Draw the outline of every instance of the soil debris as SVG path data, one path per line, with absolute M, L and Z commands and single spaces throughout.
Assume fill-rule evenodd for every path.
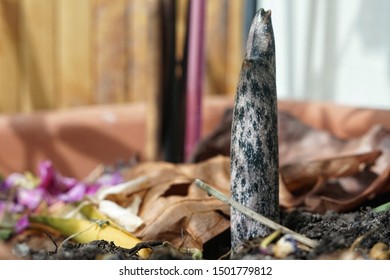
M 273 241 L 266 249 L 261 247 L 262 239 L 254 239 L 245 243 L 234 255 L 229 255 L 230 233 L 229 229 L 204 245 L 203 252 L 196 252 L 189 250 L 185 252 L 176 248 L 168 242 L 152 241 L 140 243 L 137 248 L 127 249 L 116 246 L 113 242 L 98 240 L 85 244 L 78 244 L 70 241 L 63 244 L 59 250 L 47 250 L 27 249 L 25 243 L 21 242 L 15 245 L 14 250 L 17 258 L 39 260 L 135 260 L 139 259 L 136 253 L 138 249 L 149 248 L 152 252 L 149 259 L 175 259 L 179 260 L 190 259 L 275 259 L 298 260 L 345 259 L 389 259 L 390 229 L 390 211 L 385 211 L 376 213 L 369 208 L 363 208 L 358 211 L 346 213 L 340 213 L 329 211 L 324 214 L 315 214 L 299 209 L 281 212 L 281 224 L 320 243 L 312 250 L 289 239 L 287 235 L 281 236 Z M 292 244 L 293 249 L 284 255 L 278 255 L 283 248 L 277 248 L 279 253 L 275 254 L 275 247 L 283 237 Z M 28 251 L 21 254 L 23 248 Z
M 329 211 L 322 215 L 310 213 L 299 209 L 289 212 L 282 212 L 281 217 L 281 223 L 285 226 L 295 231 L 319 242 L 318 246 L 311 250 L 297 246 L 295 251 L 284 258 L 287 259 L 359 259 L 373 259 L 370 256 L 370 251 L 377 243 L 390 244 L 390 214 L 388 211 L 376 213 L 367 208 L 359 211 L 344 213 L 338 213 L 333 211 Z M 234 256 L 235 259 L 277 259 L 269 252 L 265 252 L 259 249 L 260 240 L 252 240 L 242 249 L 240 253 Z M 387 252 L 383 254 L 387 256 Z

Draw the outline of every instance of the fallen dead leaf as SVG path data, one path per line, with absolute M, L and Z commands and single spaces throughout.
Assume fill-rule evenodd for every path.
M 380 194 L 390 194 L 388 169 L 390 165 L 390 131 L 379 125 L 374 125 L 363 135 L 349 139 L 339 139 L 327 131 L 311 127 L 288 112 L 278 111 L 279 150 L 280 178 L 280 189 L 279 194 L 281 206 L 288 209 L 302 207 L 309 211 L 322 213 L 327 210 L 348 211 L 376 197 Z M 200 143 L 193 156 L 194 159 L 204 159 L 220 154 L 229 156 L 230 143 L 231 109 L 227 111 L 218 128 Z
M 380 125 L 374 125 L 364 134 L 362 136 L 348 140 L 345 144 L 343 148 L 344 153 L 352 153 L 350 152 L 359 153 L 364 153 L 375 150 L 379 150 L 383 153 L 378 159 L 375 164 L 371 169 L 378 174 L 380 174 L 386 170 L 390 164 L 390 131 L 382 126 Z
M 323 130 L 313 128 L 304 123 L 292 115 L 286 112 L 278 112 L 278 129 L 279 151 L 279 162 L 280 166 L 297 163 L 298 162 L 306 162 L 319 159 L 330 158 L 334 155 L 339 156 L 340 149 L 345 145 L 345 141 L 339 139 L 327 132 Z
M 341 212 L 351 210 L 364 202 L 380 194 L 390 192 L 390 171 L 389 167 L 390 153 L 390 132 L 382 128 L 375 127 L 365 135 L 351 140 L 341 140 L 324 131 L 310 127 L 288 113 L 279 112 L 280 182 L 280 206 L 289 209 L 300 207 L 313 212 L 322 213 L 328 210 L 333 210 Z M 193 161 L 206 160 L 195 163 L 174 164 L 165 162 L 142 162 L 127 170 L 124 174 L 126 181 L 146 177 L 147 181 L 136 189 L 126 191 L 126 195 L 110 197 L 125 208 L 137 195 L 143 199 L 138 214 L 145 223 L 133 233 L 143 241 L 154 240 L 165 240 L 180 248 L 194 248 L 201 249 L 205 243 L 227 230 L 230 226 L 229 215 L 230 207 L 211 197 L 195 186 L 194 181 L 197 178 L 213 186 L 226 195 L 230 194 L 230 161 L 228 153 L 230 146 L 230 127 L 231 115 L 227 112 L 221 125 L 199 145 L 199 149 L 193 156 Z M 376 165 L 381 160 L 381 166 Z
M 280 167 L 281 177 L 288 191 L 292 192 L 292 193 L 301 191 L 314 186 L 319 180 L 324 181 L 335 178 L 346 177 L 353 175 L 375 164 L 375 162 L 381 154 L 381 151 L 373 151 L 368 153 L 346 156 L 341 156 L 327 159 L 310 161 L 308 162 L 299 162 L 291 164 L 287 164 Z
M 346 212 L 355 208 L 359 207 L 363 202 L 371 200 L 380 195 L 386 193 L 390 193 L 390 167 L 386 170 L 371 183 L 363 186 L 360 191 L 353 193 L 346 193 L 342 195 L 331 195 L 324 193 L 320 191 L 313 192 L 305 198 L 305 205 L 307 209 L 312 212 L 320 213 L 324 213 L 328 210 L 332 210 L 338 212 Z M 329 188 L 329 185 L 324 185 L 322 189 L 325 189 Z
M 142 163 L 129 170 L 125 177 L 130 180 L 142 176 L 148 176 L 148 181 L 143 190 L 133 194 L 142 195 L 143 199 L 138 215 L 144 220 L 144 225 L 134 233 L 143 241 L 152 240 L 165 240 L 180 248 L 196 248 L 201 249 L 206 242 L 220 234 L 230 227 L 229 215 L 230 207 L 209 196 L 197 188 L 193 182 L 196 177 L 220 187 L 225 194 L 229 189 L 229 160 L 225 157 L 216 157 L 199 164 L 172 164 L 164 162 L 148 162 Z

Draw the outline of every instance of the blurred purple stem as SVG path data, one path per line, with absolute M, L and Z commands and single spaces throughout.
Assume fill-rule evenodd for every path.
M 201 137 L 202 105 L 203 78 L 204 46 L 204 24 L 205 4 L 205 0 L 190 0 L 190 20 L 189 33 L 188 66 L 186 92 L 186 110 L 185 145 L 185 159 L 187 162 L 194 149 Z

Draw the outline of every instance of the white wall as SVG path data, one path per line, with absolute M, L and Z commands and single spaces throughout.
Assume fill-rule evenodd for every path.
M 341 1 L 333 0 L 259 0 L 257 6 L 272 10 L 272 17 L 276 43 L 276 53 L 278 97 L 302 100 L 328 100 L 349 105 L 390 109 L 390 0 L 345 0 Z

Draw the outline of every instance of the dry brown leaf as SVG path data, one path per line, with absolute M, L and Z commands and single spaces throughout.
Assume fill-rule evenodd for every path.
M 328 159 L 318 160 L 306 162 L 299 162 L 285 165 L 280 167 L 281 177 L 288 191 L 292 192 L 292 193 L 305 190 L 314 186 L 319 180 L 324 181 L 334 178 L 346 177 L 355 174 L 364 169 L 375 164 L 376 159 L 381 155 L 381 151 L 373 151 L 368 153 L 346 156 L 341 156 Z
M 338 156 L 340 149 L 344 146 L 345 141 L 339 139 L 327 132 L 319 129 L 315 129 L 307 125 L 289 113 L 283 112 L 279 112 L 278 116 L 279 156 L 280 167 L 281 166 L 293 163 L 312 161 L 318 159 L 329 158 L 334 155 Z
M 177 247 L 202 249 L 203 245 L 209 240 L 226 230 L 231 225 L 227 218 L 229 214 L 229 210 L 227 206 L 221 204 L 214 199 L 182 199 L 172 203 L 164 207 L 150 219 L 147 222 L 147 224 L 143 229 L 136 233 L 143 240 L 167 240 Z
M 327 210 L 348 211 L 381 194 L 390 192 L 390 132 L 380 127 L 374 127 L 363 136 L 350 140 L 340 140 L 324 130 L 314 129 L 287 113 L 279 112 L 280 191 L 280 205 L 288 209 L 302 207 L 313 212 L 323 213 Z M 200 144 L 198 150 L 193 157 L 194 161 L 209 158 L 201 163 L 183 164 L 174 164 L 163 162 L 143 162 L 130 169 L 125 178 L 129 180 L 142 176 L 149 178 L 147 183 L 133 192 L 128 194 L 127 201 L 131 201 L 131 196 L 140 195 L 143 199 L 139 214 L 146 223 L 134 233 L 143 240 L 166 240 L 178 247 L 201 249 L 206 242 L 228 229 L 230 225 L 229 218 L 230 207 L 208 196 L 193 184 L 195 177 L 219 189 L 223 194 L 230 195 L 230 161 L 228 152 L 230 147 L 230 115 L 227 113 L 220 127 Z M 226 156 L 214 156 L 220 154 Z
M 280 205 L 286 208 L 301 207 L 313 212 L 323 213 L 327 210 L 332 210 L 342 212 L 348 211 L 375 197 L 380 193 L 389 191 L 388 186 L 389 175 L 387 170 L 390 164 L 390 131 L 380 126 L 374 126 L 361 136 L 350 140 L 340 140 L 327 132 L 309 127 L 291 115 L 287 114 L 279 114 L 280 119 L 279 130 L 281 172 L 280 193 Z
M 343 148 L 343 153 L 361 153 L 370 151 L 374 150 L 378 150 L 382 151 L 382 155 L 378 159 L 375 164 L 371 169 L 378 174 L 380 174 L 386 170 L 390 164 L 390 131 L 382 126 L 380 125 L 375 125 L 360 137 L 354 138 L 346 142 Z
M 353 209 L 359 206 L 365 201 L 373 199 L 381 194 L 390 192 L 390 167 L 381 174 L 382 175 L 376 177 L 372 182 L 361 186 L 359 191 L 359 189 L 354 192 L 345 192 L 336 196 L 334 191 L 327 194 L 320 191 L 314 192 L 305 197 L 305 202 L 306 208 L 312 212 L 322 213 L 330 209 L 339 212 L 345 212 Z M 357 179 L 355 177 L 345 179 L 355 179 L 358 185 L 362 180 Z M 322 188 L 325 189 L 329 189 L 329 183 Z M 364 176 L 366 180 L 368 176 Z
M 291 148 L 289 161 L 295 157 L 297 161 L 281 166 L 280 203 L 284 208 L 303 207 L 312 212 L 323 213 L 328 210 L 343 212 L 354 209 L 365 202 L 377 197 L 379 193 L 390 192 L 389 186 L 390 144 L 390 132 L 380 126 L 374 126 L 365 134 L 357 138 L 344 141 L 339 140 L 330 135 L 327 138 L 323 131 L 302 129 L 309 136 L 301 135 L 299 140 L 291 145 L 286 137 L 284 146 Z M 312 140 L 318 141 L 318 153 L 310 148 L 316 142 Z M 305 150 L 300 142 L 308 144 L 308 149 Z M 322 160 L 324 149 L 327 158 Z M 328 143 L 319 141 L 326 138 Z M 301 144 L 301 149 L 297 148 Z
M 325 131 L 313 128 L 305 124 L 292 115 L 286 112 L 278 111 L 279 157 L 280 165 L 291 163 L 303 160 L 312 160 L 319 158 L 326 157 L 330 155 L 336 155 L 346 142 L 337 138 Z M 218 155 L 230 156 L 230 147 L 232 116 L 232 110 L 228 109 L 220 123 L 212 133 L 203 139 L 198 145 L 192 156 L 193 162 L 200 162 Z
M 228 218 L 230 207 L 211 197 L 196 187 L 193 182 L 195 178 L 199 178 L 214 185 L 219 186 L 221 191 L 226 193 L 229 189 L 229 159 L 225 157 L 216 157 L 200 164 L 173 164 L 162 162 L 146 162 L 133 167 L 126 175 L 126 179 L 133 179 L 139 176 L 149 176 L 149 182 L 139 194 L 143 196 L 143 201 L 139 214 L 146 223 L 134 233 L 143 240 L 166 240 L 178 247 L 202 249 L 203 244 L 223 232 L 231 226 Z
M 229 157 L 218 156 L 197 164 L 173 164 L 162 162 L 146 162 L 138 165 L 129 170 L 126 178 L 130 180 L 142 176 L 148 176 L 149 180 L 142 190 L 138 190 L 129 196 L 142 194 L 143 200 L 139 214 L 144 220 L 146 224 L 134 233 L 143 240 L 166 240 L 178 247 L 202 249 L 203 245 L 208 241 L 222 233 L 230 227 L 229 217 L 230 207 L 209 196 L 194 185 L 193 179 L 198 178 L 214 186 L 228 196 L 230 189 L 230 161 Z M 286 208 L 303 207 L 312 212 L 322 213 L 330 209 L 341 212 L 357 207 L 366 200 L 384 192 L 389 192 L 390 168 L 379 176 L 368 168 L 361 169 L 362 164 L 368 166 L 373 165 L 381 152 L 375 151 L 370 153 L 346 157 L 342 157 L 292 166 L 292 170 L 302 168 L 312 172 L 292 172 L 299 183 L 299 173 L 309 179 L 308 189 L 302 194 L 292 192 L 285 186 L 283 178 L 287 178 L 282 169 L 280 183 L 280 205 Z
M 380 187 L 378 185 L 386 185 L 387 175 L 387 170 L 390 164 L 390 131 L 379 125 L 374 125 L 363 135 L 348 140 L 335 137 L 327 131 L 311 127 L 288 112 L 279 111 L 278 115 L 280 180 L 280 205 L 286 208 L 302 207 L 314 212 L 323 212 L 327 210 L 346 211 L 350 210 L 373 198 L 382 192 L 389 192 L 386 186 Z M 229 156 L 230 141 L 231 111 L 227 111 L 219 127 L 209 136 L 202 141 L 194 155 L 194 159 L 203 159 L 219 154 Z M 322 124 L 326 127 L 326 119 L 322 118 Z M 337 123 L 341 128 L 344 123 Z M 378 180 L 383 183 L 374 183 Z M 354 111 L 350 111 L 352 117 Z M 318 123 L 317 127 L 321 127 Z

